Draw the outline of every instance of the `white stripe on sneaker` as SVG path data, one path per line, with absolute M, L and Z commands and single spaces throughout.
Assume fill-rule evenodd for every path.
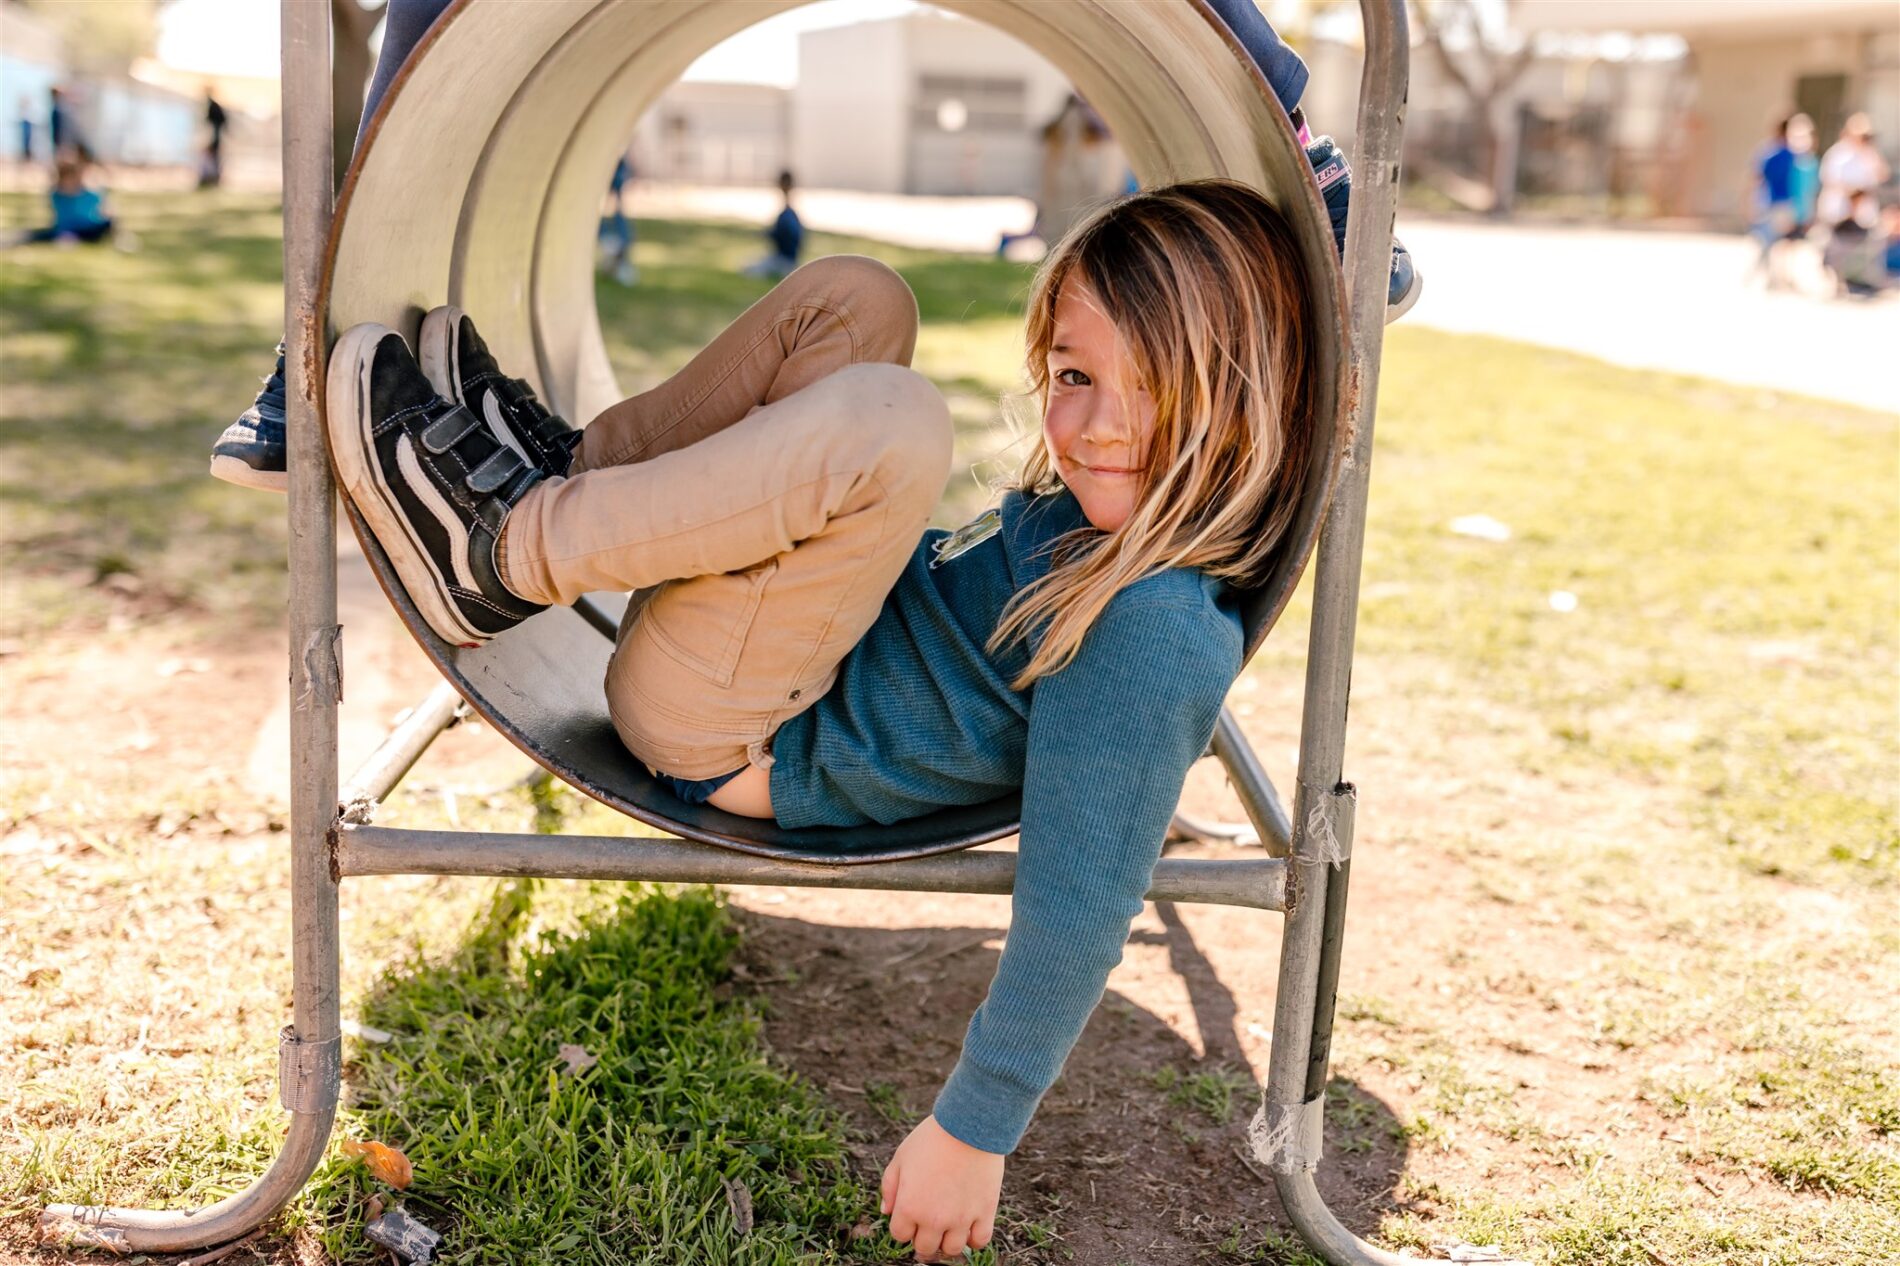
M 459 517 L 439 492 L 422 469 L 409 436 L 405 433 L 398 439 L 397 450 L 398 466 L 410 490 L 437 519 L 450 538 L 450 553 L 456 584 L 472 592 L 480 592 L 467 561 L 469 542 L 468 534 Z
M 515 451 L 526 467 L 535 468 L 537 464 L 527 453 L 501 415 L 498 397 L 491 387 L 485 394 L 483 404 L 484 419 L 498 441 Z

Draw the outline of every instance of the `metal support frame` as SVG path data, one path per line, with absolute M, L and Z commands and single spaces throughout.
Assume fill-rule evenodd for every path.
M 276 1213 L 302 1188 L 326 1151 L 341 1088 L 338 891 L 342 877 L 387 874 L 519 875 L 1007 894 L 1013 887 L 1015 854 L 980 849 L 897 862 L 840 867 L 774 860 L 684 841 L 396 830 L 368 825 L 375 808 L 435 739 L 464 712 L 458 696 L 444 683 L 404 719 L 338 795 L 337 705 L 341 697 L 341 631 L 336 623 L 335 489 L 315 410 L 326 350 L 316 298 L 333 205 L 329 5 L 282 0 L 286 363 L 289 375 L 293 1020 L 280 1034 L 280 1100 L 292 1118 L 275 1163 L 249 1188 L 201 1210 L 167 1211 L 55 1204 L 40 1218 L 43 1236 L 120 1252 L 175 1252 L 235 1241 Z M 1224 709 L 1212 743 L 1270 856 L 1243 860 L 1161 860 L 1148 899 L 1226 904 L 1286 913 L 1268 1082 L 1251 1138 L 1299 1235 L 1335 1266 L 1387 1266 L 1409 1260 L 1370 1245 L 1340 1224 L 1315 1187 L 1352 840 L 1354 793 L 1342 771 L 1375 408 L 1407 76 L 1407 33 L 1404 0 L 1362 0 L 1366 55 L 1359 105 L 1355 186 L 1346 249 L 1350 323 L 1348 407 L 1352 441 L 1319 542 L 1294 813 L 1290 819 L 1234 717 Z

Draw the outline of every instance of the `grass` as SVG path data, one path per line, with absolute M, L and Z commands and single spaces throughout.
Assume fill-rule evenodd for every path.
M 364 1022 L 396 1035 L 389 1044 L 359 1044 L 352 1058 L 353 1134 L 403 1143 L 416 1171 L 406 1205 L 430 1224 L 455 1228 L 453 1261 L 807 1262 L 885 1261 L 890 1245 L 856 1247 L 850 1230 L 874 1210 L 875 1198 L 848 1172 L 838 1121 L 810 1088 L 771 1066 L 759 1046 L 755 1017 L 722 986 L 737 935 L 710 889 L 569 892 L 572 925 L 528 935 L 529 922 L 547 919 L 549 903 L 527 881 L 499 889 L 478 931 L 449 959 L 424 958 L 398 964 L 361 1007 Z M 360 1165 L 333 1165 L 308 1196 L 312 1212 L 360 1208 L 379 1187 Z M 368 1262 L 378 1257 L 350 1220 L 330 1217 L 321 1238 L 337 1260 Z M 598 1062 L 573 1075 L 558 1052 L 571 1043 Z M 735 1226 L 734 1184 L 750 1194 L 751 1226 Z
M 1895 418 L 1601 364 L 1547 350 L 1398 326 L 1388 338 L 1363 598 L 1354 759 L 1457 757 L 1456 780 L 1425 815 L 1383 812 L 1370 786 L 1361 831 L 1378 848 L 1425 850 L 1472 887 L 1474 932 L 1407 983 L 1344 984 L 1329 1106 L 1347 1154 L 1409 1143 L 1397 1199 L 1379 1231 L 1397 1246 L 1461 1237 L 1554 1266 L 1784 1266 L 1900 1260 L 1900 1071 L 1892 1052 L 1900 946 L 1890 918 L 1900 877 L 1900 512 Z M 352 1042 L 343 1135 L 401 1143 L 417 1165 L 408 1207 L 447 1231 L 449 1261 L 870 1262 L 903 1257 L 877 1227 L 875 1180 L 848 1165 L 844 1120 L 761 1047 L 752 1000 L 726 978 L 734 924 L 708 891 L 414 879 L 346 889 L 346 1013 L 397 1035 L 388 1045 Z M 192 1201 L 241 1186 L 274 1149 L 273 1061 L 254 1036 L 283 1013 L 283 865 L 269 807 L 183 770 L 172 778 L 0 777 L 0 1225 L 18 1230 L 45 1200 Z M 0 673 L 75 673 L 83 655 L 269 630 L 283 609 L 281 506 L 204 479 L 205 447 L 264 370 L 279 321 L 274 208 L 258 198 L 121 198 L 143 251 L 29 251 L 0 261 Z M 925 315 L 917 362 L 946 391 L 961 429 L 961 472 L 940 518 L 956 522 L 982 501 L 981 477 L 1011 460 L 996 396 L 1013 387 L 1019 267 L 818 235 L 816 249 L 875 253 L 906 272 Z M 642 223 L 639 288 L 600 291 L 610 356 L 630 391 L 659 380 L 764 287 L 730 272 L 757 242 L 732 226 Z M 370 1261 L 359 1231 L 373 1186 L 361 1167 L 334 1155 L 285 1220 L 287 1253 Z M 462 826 L 613 831 L 619 821 L 547 783 L 459 796 Z M 1151 1074 L 1186 1122 L 1231 1131 L 1250 1105 L 1244 1077 L 1220 1068 Z M 1603 1120 L 1579 1120 L 1522 1074 L 1552 1064 L 1619 1079 Z M 1039 1210 L 1034 1220 L 1005 1209 L 997 1239 L 1022 1261 L 1060 1260 L 1072 1210 Z M 1296 1244 L 1236 1227 L 1218 1261 L 1300 1262 Z M 1242 690 L 1295 674 L 1303 640 L 1270 640 Z M 444 809 L 412 782 L 388 821 L 438 826 Z M 1478 512 L 1511 526 L 1504 543 L 1452 535 L 1449 521 Z M 867 1083 L 867 1103 L 893 1122 L 910 1111 L 892 1083 Z M 580 1044 L 600 1062 L 576 1077 L 561 1074 L 560 1044 Z M 1512 937 L 1527 928 L 1568 948 L 1539 963 Z M 736 1235 L 730 1183 L 744 1182 L 756 1224 Z M 24 223 L 35 202 L 0 196 L 0 223 Z M 1394 1104 L 1389 1130 L 1366 1090 Z

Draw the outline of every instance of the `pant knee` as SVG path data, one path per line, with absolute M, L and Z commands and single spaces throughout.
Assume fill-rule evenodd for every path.
M 873 459 L 881 482 L 891 494 L 920 502 L 927 509 L 934 506 L 948 480 L 953 456 L 954 428 L 947 403 L 936 387 L 923 375 L 902 365 L 869 362 L 842 370 L 853 404 L 853 431 L 875 447 Z
M 849 315 L 860 361 L 908 365 L 914 351 L 919 318 L 915 296 L 905 279 L 886 263 L 863 255 L 824 256 L 803 266 L 794 275 L 814 297 L 820 297 Z

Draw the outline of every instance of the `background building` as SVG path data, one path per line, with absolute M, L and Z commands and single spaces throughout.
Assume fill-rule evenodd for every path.
M 1888 0 L 1542 0 L 1519 8 L 1516 20 L 1527 33 L 1614 32 L 1679 34 L 1688 44 L 1687 70 L 1693 85 L 1682 122 L 1681 147 L 1689 167 L 1688 211 L 1707 218 L 1727 221 L 1739 216 L 1743 193 L 1752 184 L 1751 157 L 1764 141 L 1773 122 L 1799 110 L 1815 120 L 1818 149 L 1826 150 L 1849 114 L 1863 110 L 1873 117 L 1876 142 L 1890 161 L 1900 166 L 1900 5 Z
M 938 11 L 922 10 L 891 19 L 807 32 L 800 35 L 798 81 L 792 92 L 792 153 L 801 185 L 911 194 L 1007 194 L 1038 198 L 1043 182 L 1043 128 L 1063 112 L 1073 90 L 1067 78 L 1036 53 L 992 27 Z
M 707 184 L 762 185 L 772 183 L 790 163 L 790 90 L 765 84 L 682 81 L 671 84 L 636 126 L 632 152 L 640 178 Z

